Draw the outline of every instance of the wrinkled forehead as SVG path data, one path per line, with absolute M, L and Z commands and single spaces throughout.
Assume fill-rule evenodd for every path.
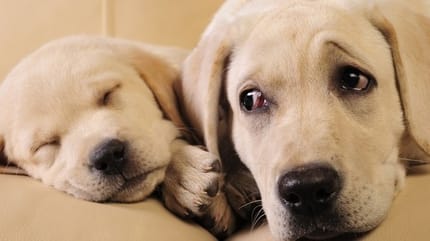
M 331 57 L 346 53 L 370 66 L 376 66 L 381 60 L 379 56 L 385 58 L 390 55 L 388 46 L 381 33 L 363 16 L 358 12 L 354 12 L 343 8 L 315 2 L 304 1 L 302 5 L 298 3 L 275 8 L 264 13 L 250 30 L 248 36 L 241 38 L 241 42 L 236 44 L 235 59 L 242 63 L 246 62 L 241 69 L 244 73 L 263 71 L 260 66 L 270 66 L 271 74 L 286 71 L 290 73 L 296 66 L 308 64 L 321 65 Z

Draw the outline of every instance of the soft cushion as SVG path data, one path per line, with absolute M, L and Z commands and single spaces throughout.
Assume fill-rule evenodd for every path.
M 164 208 L 160 202 L 155 199 L 151 198 L 143 202 L 128 204 L 94 203 L 80 200 L 56 190 L 28 177 L 9 175 L 0 175 L 0 241 L 82 241 L 86 240 L 97 241 L 176 241 L 212 241 L 216 239 L 198 225 L 182 221 Z

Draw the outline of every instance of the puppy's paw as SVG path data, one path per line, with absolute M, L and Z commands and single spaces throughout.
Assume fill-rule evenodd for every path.
M 214 198 L 219 192 L 222 180 L 221 175 L 221 164 L 218 158 L 196 146 L 184 145 L 181 143 L 174 143 L 172 149 L 172 160 L 166 171 L 166 175 L 162 189 L 164 201 L 167 207 L 182 217 L 197 216 L 203 215 L 211 204 Z
M 172 160 L 166 171 L 166 176 L 161 190 L 166 207 L 178 215 L 185 218 L 194 218 L 215 235 L 219 235 L 230 232 L 234 226 L 234 216 L 222 191 L 223 179 L 222 168 L 220 160 L 214 155 L 197 146 L 192 146 L 183 141 L 177 140 L 172 145 Z

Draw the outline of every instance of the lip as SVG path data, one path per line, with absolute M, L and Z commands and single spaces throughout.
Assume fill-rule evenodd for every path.
M 161 170 L 165 168 L 165 166 L 161 166 L 152 169 L 140 174 L 134 176 L 130 178 L 125 178 L 124 177 L 125 181 L 118 191 L 121 192 L 125 191 L 134 190 L 135 188 L 139 188 L 145 181 L 148 176 L 153 173 L 159 170 Z
M 121 186 L 120 190 L 128 190 L 133 189 L 137 186 L 138 186 L 145 181 L 147 177 L 151 172 L 147 172 L 133 177 L 129 179 L 126 179 L 126 182 Z
M 341 234 L 342 233 L 326 230 L 318 229 L 304 236 L 308 239 L 315 240 L 324 240 L 333 238 Z
M 143 200 L 146 197 L 153 192 L 154 188 L 155 188 L 152 177 L 157 173 L 164 170 L 167 166 L 160 166 L 147 171 L 140 174 L 135 175 L 132 177 L 126 177 L 122 174 L 122 181 L 123 179 L 122 185 L 120 185 L 116 191 L 111 193 L 110 197 L 106 200 L 110 202 L 134 202 Z

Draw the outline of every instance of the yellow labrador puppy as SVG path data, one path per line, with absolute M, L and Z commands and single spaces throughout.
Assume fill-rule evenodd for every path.
M 215 179 L 218 174 L 210 172 L 212 165 L 219 166 L 210 154 L 181 140 L 187 134 L 182 131 L 184 125 L 177 109 L 173 85 L 178 79 L 180 66 L 187 52 L 180 49 L 156 47 L 128 41 L 101 37 L 73 36 L 51 42 L 42 47 L 24 59 L 13 69 L 0 86 L 0 149 L 2 153 L 1 163 L 9 166 L 13 164 L 21 168 L 31 176 L 45 183 L 79 198 L 94 201 L 119 201 L 128 202 L 141 200 L 150 194 L 158 184 L 164 180 L 167 167 L 171 160 L 180 163 L 196 157 L 204 159 L 208 163 L 195 168 L 206 168 L 206 175 L 202 175 L 201 188 L 208 188 L 204 185 L 212 185 L 211 174 Z M 0 171 L 14 172 L 15 170 L 3 167 Z M 168 176 L 174 178 L 174 174 Z
M 216 15 L 185 63 L 182 87 L 184 109 L 192 126 L 204 141 L 209 151 L 221 157 L 225 174 L 225 185 L 206 213 L 217 227 L 211 231 L 231 230 L 232 218 L 224 213 L 237 212 L 241 217 L 257 221 L 265 216 L 274 241 L 291 241 L 306 237 L 312 239 L 323 239 L 350 232 L 364 232 L 376 227 L 385 217 L 395 195 L 403 186 L 405 175 L 404 157 L 429 161 L 430 147 L 430 112 L 428 106 L 430 100 L 430 2 L 421 0 L 408 1 L 346 0 L 227 0 Z M 231 206 L 224 204 L 226 196 Z M 239 165 L 236 155 L 245 166 Z

